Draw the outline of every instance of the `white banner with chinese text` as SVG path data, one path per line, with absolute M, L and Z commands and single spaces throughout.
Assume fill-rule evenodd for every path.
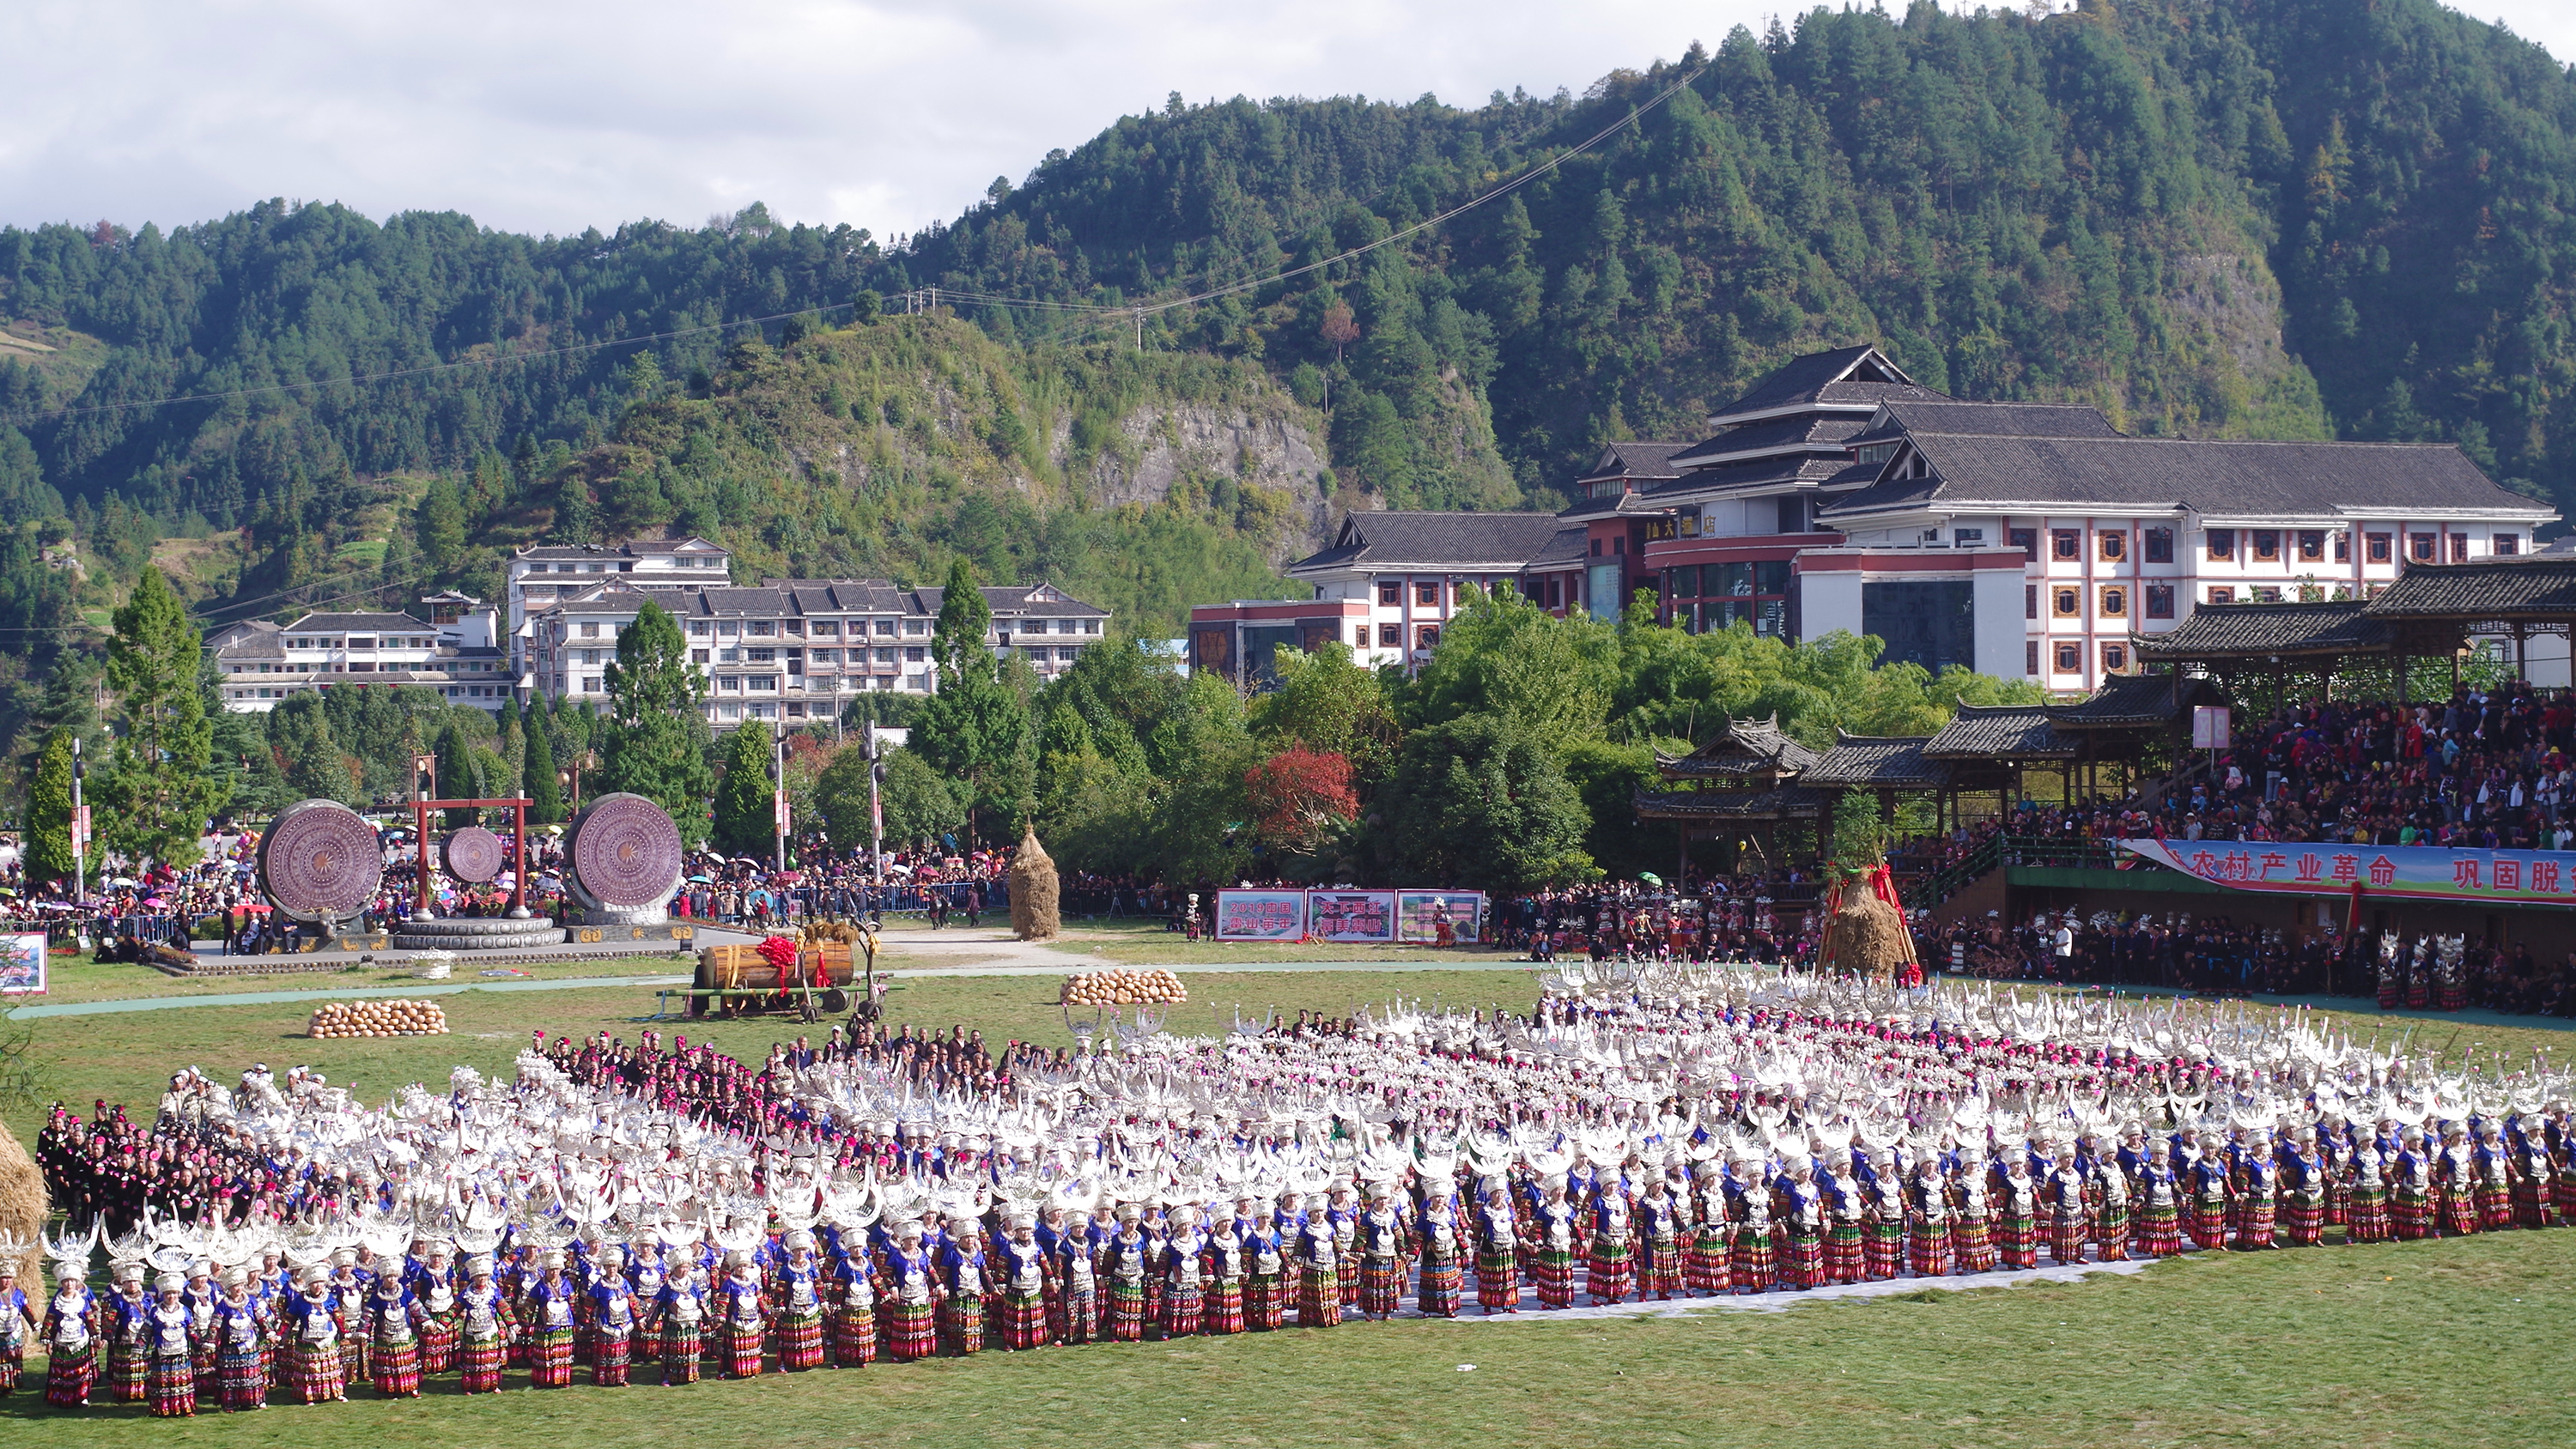
M 2365 894 L 2443 899 L 2490 904 L 2576 904 L 2576 853 L 2299 843 L 2122 839 L 2120 848 L 2140 857 L 2226 888 L 2301 894 L 2345 894 L 2358 884 Z

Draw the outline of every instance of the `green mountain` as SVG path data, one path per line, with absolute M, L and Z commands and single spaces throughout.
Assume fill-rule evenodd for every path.
M 1603 439 L 1693 435 L 1708 408 L 1787 355 L 1860 338 L 1882 340 L 1917 376 L 1965 395 L 2093 400 L 2140 433 L 2453 439 L 2514 488 L 2575 503 L 2576 78 L 2536 47 L 2425 0 L 2092 0 L 2064 16 L 1820 10 L 1568 96 L 1497 95 L 1478 108 L 1342 99 L 1182 106 L 1124 120 L 956 218 L 890 248 L 861 230 L 777 225 L 760 206 L 697 232 L 648 221 L 563 239 L 494 234 L 461 217 L 268 204 L 205 226 L 0 228 L 0 629 L 41 644 L 157 558 L 202 608 L 240 613 L 443 580 L 487 587 L 508 543 L 682 527 L 720 536 L 762 570 L 935 576 L 954 555 L 1099 591 L 1142 626 L 1168 630 L 1189 598 L 1254 589 L 1339 506 L 1543 507 Z M 1512 194 L 1348 261 L 1318 265 L 1526 175 Z
M 1331 255 L 1447 209 L 1624 118 L 1687 75 L 1690 83 L 1622 133 L 1513 194 L 1368 259 L 1159 317 L 1171 343 L 1348 375 L 1334 403 L 1335 457 L 1394 500 L 1475 505 L 1483 480 L 1448 448 L 1442 379 L 1481 392 L 1521 490 L 1539 497 L 1610 437 L 1691 437 L 1705 412 L 1782 357 L 1859 338 L 1882 339 L 1917 376 L 1968 396 L 2091 400 L 2143 433 L 2453 439 L 2512 487 L 2565 502 L 2576 487 L 2568 323 L 2576 277 L 2576 80 L 2537 47 L 2425 0 L 2090 0 L 2065 16 L 1816 10 L 1759 38 L 1739 28 L 1711 54 L 1605 78 L 1581 99 L 1495 96 L 1484 108 L 1239 101 L 1128 119 L 876 267 L 881 283 L 1107 303 L 1201 291 Z M 1339 350 L 1319 334 L 1335 294 L 1353 307 L 1361 341 Z M 1380 402 L 1411 424 L 1407 449 L 1375 446 Z

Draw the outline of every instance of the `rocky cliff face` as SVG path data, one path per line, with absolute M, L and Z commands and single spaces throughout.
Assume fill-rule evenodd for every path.
M 1118 424 L 1121 446 L 1095 454 L 1083 469 L 1071 455 L 1071 425 L 1058 430 L 1057 457 L 1094 507 L 1162 504 L 1176 492 L 1218 480 L 1277 496 L 1284 531 L 1265 541 L 1282 561 L 1310 552 L 1328 538 L 1339 513 L 1321 480 L 1327 468 L 1323 441 L 1302 410 L 1276 397 L 1247 404 L 1147 404 L 1127 414 Z

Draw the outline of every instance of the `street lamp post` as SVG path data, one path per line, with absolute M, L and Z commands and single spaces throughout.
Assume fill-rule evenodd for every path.
M 577 812 L 580 807 L 580 785 L 582 773 L 586 770 L 595 770 L 598 763 L 596 752 L 592 750 L 585 750 L 567 760 L 567 768 L 558 771 L 558 784 L 570 792 L 570 808 Z

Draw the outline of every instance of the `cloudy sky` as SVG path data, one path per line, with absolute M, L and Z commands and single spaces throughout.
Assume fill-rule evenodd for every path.
M 1131 0 L 313 0 L 12 0 L 0 9 L 0 53 L 13 56 L 7 121 L 0 125 L 0 223 L 201 221 L 271 196 L 338 200 L 378 216 L 402 209 L 459 209 L 494 227 L 558 233 L 648 216 L 691 225 L 759 198 L 785 219 L 851 223 L 887 236 L 957 212 L 999 175 L 1022 178 L 1039 157 L 1165 98 L 1345 94 L 1472 103 L 1497 89 L 1580 90 L 1605 71 L 1663 58 L 1789 7 L 1743 0 L 1305 0 L 1293 5 Z M 2576 54 L 2576 5 L 2563 0 L 2476 0 L 2471 12 L 2503 19 L 2562 58 Z

